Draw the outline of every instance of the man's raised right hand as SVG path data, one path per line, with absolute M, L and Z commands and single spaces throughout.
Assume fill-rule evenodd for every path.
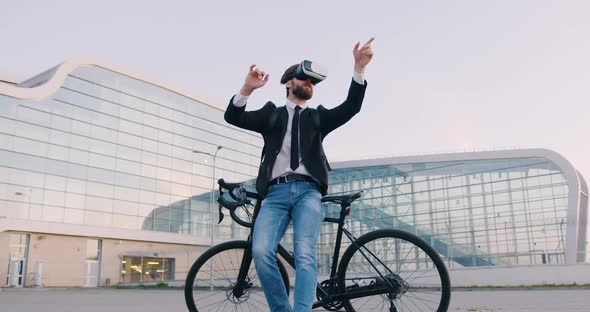
M 248 74 L 245 79 L 244 84 L 240 90 L 240 94 L 244 96 L 250 96 L 253 92 L 255 90 L 259 88 L 264 86 L 269 80 L 269 74 L 267 74 L 263 71 L 258 68 L 254 63 L 250 67 Z

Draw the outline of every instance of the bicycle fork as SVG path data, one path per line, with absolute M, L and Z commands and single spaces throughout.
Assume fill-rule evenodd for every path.
M 248 277 L 248 273 L 250 266 L 252 262 L 252 248 L 246 248 L 243 255 L 237 280 L 236 284 L 233 288 L 232 294 L 238 299 L 244 295 L 248 289 L 254 286 Z M 248 242 L 251 244 L 251 240 L 249 238 Z

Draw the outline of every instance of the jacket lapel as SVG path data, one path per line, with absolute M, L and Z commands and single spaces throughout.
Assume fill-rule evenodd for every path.
M 307 108 L 302 112 L 300 122 L 300 138 L 301 142 L 310 143 L 311 137 L 312 136 L 311 132 L 315 131 L 312 126 L 310 120 L 311 122 L 311 117 L 310 108 Z M 308 154 L 308 150 L 311 148 L 310 144 L 301 144 L 300 149 L 303 157 Z
M 285 105 L 278 109 L 280 109 L 280 117 L 282 124 L 281 145 L 282 143 L 282 142 L 286 132 L 288 123 L 288 113 L 287 108 Z

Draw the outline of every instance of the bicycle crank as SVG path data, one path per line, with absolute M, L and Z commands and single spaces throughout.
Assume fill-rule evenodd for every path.
M 383 277 L 365 278 L 357 281 L 351 286 L 347 287 L 347 293 L 352 294 L 353 297 L 361 297 L 369 295 L 376 295 L 381 294 L 386 296 L 388 300 L 395 300 L 399 295 L 403 295 L 409 288 L 409 284 L 398 275 L 399 274 L 391 273 Z
M 329 294 L 332 292 L 332 289 L 336 289 L 336 286 L 329 280 L 325 280 L 320 283 L 320 285 L 324 292 L 322 292 L 319 288 L 316 292 L 316 296 L 319 301 L 323 303 L 321 306 L 325 309 L 329 311 L 338 311 L 342 309 L 343 305 L 341 301 L 337 301 L 332 299 Z

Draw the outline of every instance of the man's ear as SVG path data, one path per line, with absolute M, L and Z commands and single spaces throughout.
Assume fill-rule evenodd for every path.
M 289 97 L 289 95 L 292 85 L 292 80 L 290 80 L 285 83 L 286 91 L 286 96 Z

